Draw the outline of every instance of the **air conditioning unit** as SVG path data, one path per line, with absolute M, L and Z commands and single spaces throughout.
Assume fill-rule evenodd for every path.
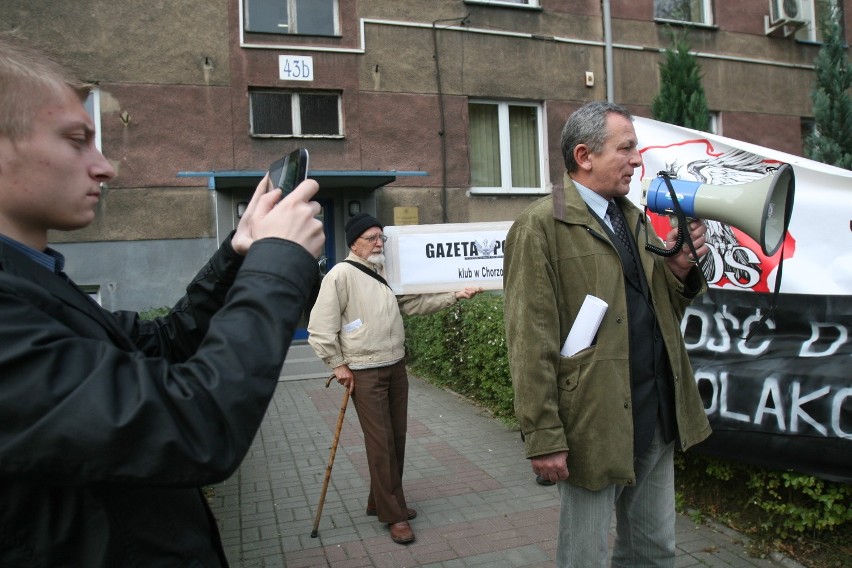
M 766 35 L 787 37 L 793 34 L 798 29 L 809 22 L 804 16 L 803 11 L 802 0 L 769 0 L 769 15 L 765 17 L 765 31 Z
M 770 0 L 770 23 L 775 24 L 783 22 L 804 22 L 802 0 Z

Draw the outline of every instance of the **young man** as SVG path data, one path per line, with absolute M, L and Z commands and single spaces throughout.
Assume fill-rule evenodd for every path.
M 559 567 L 602 567 L 606 565 L 608 532 L 614 507 L 617 515 L 617 533 L 612 566 L 673 566 L 675 553 L 673 461 L 674 442 L 683 450 L 705 439 L 710 432 L 680 332 L 680 321 L 687 306 L 704 285 L 688 248 L 668 259 L 648 253 L 642 245 L 646 242 L 662 243 L 639 209 L 626 198 L 632 174 L 642 163 L 631 115 L 623 107 L 607 103 L 588 103 L 570 116 L 562 132 L 562 150 L 567 170 L 563 187 L 533 204 L 517 218 L 507 236 L 504 266 L 505 314 L 509 359 L 515 394 L 515 408 L 534 474 L 558 483 L 561 499 L 557 560 Z M 571 357 L 562 357 L 559 351 L 588 293 L 609 304 L 593 345 Z M 707 253 L 702 221 L 692 221 L 689 230 L 699 257 Z
M 198 487 L 224 480 L 235 470 L 249 448 L 274 389 L 293 332 L 317 273 L 316 260 L 324 241 L 317 204 L 309 200 L 318 188 L 314 181 L 305 182 L 280 204 L 264 177 L 238 227 L 187 288 L 187 294 L 168 315 L 153 322 L 141 322 L 136 313 L 104 311 L 63 274 L 63 256 L 47 246 L 48 230 L 76 230 L 92 223 L 103 184 L 114 176 L 114 169 L 95 146 L 93 124 L 82 104 L 89 90 L 59 64 L 15 38 L 0 36 L 0 499 L 0 566 L 226 566 L 215 522 Z
M 389 525 L 392 540 L 401 544 L 413 541 L 415 537 L 409 521 L 416 517 L 416 511 L 407 507 L 402 482 L 407 426 L 408 382 L 404 358 L 404 329 L 400 310 L 407 314 L 428 314 L 452 305 L 459 299 L 472 297 L 483 289 L 470 287 L 456 292 L 416 295 L 395 296 L 380 274 L 385 264 L 383 225 L 365 212 L 350 218 L 345 227 L 347 244 L 351 252 L 344 261 L 335 265 L 324 278 L 309 321 L 309 341 L 317 355 L 332 369 L 339 383 L 350 389 L 364 436 L 370 476 L 370 490 L 365 513 Z

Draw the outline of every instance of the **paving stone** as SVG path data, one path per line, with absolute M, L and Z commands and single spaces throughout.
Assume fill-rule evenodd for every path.
M 232 478 L 212 487 L 211 507 L 219 523 L 226 554 L 234 568 L 310 568 L 317 566 L 340 568 L 428 566 L 437 568 L 554 566 L 559 505 L 558 489 L 536 485 L 518 434 L 459 396 L 410 375 L 409 426 L 404 481 L 408 504 L 419 512 L 412 524 L 417 540 L 405 546 L 391 542 L 387 526 L 365 515 L 369 483 L 363 435 L 353 406 L 347 409 L 316 538 L 310 537 L 326 471 L 331 443 L 339 414 L 342 390 L 324 387 L 324 379 L 292 379 L 283 375 L 263 424 L 246 459 Z M 677 515 L 677 567 L 796 568 L 796 563 L 782 556 L 775 560 L 750 558 L 747 553 L 748 538 L 733 531 L 710 524 L 698 524 L 686 515 Z

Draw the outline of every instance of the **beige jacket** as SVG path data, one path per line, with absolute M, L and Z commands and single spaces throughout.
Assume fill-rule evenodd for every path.
M 309 343 L 317 355 L 332 369 L 346 363 L 353 370 L 392 365 L 404 357 L 404 331 L 401 312 L 410 315 L 421 315 L 436 312 L 455 303 L 456 299 L 454 292 L 427 294 L 395 296 L 389 287 L 345 262 L 335 265 L 323 279 L 317 300 L 311 312 L 308 325 Z M 376 271 L 376 266 L 351 253 L 346 260 L 355 261 Z

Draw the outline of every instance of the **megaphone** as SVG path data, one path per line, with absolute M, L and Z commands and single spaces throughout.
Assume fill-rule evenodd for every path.
M 672 215 L 676 213 L 672 195 L 666 182 L 671 184 L 679 206 L 686 217 L 715 220 L 737 227 L 758 243 L 766 256 L 774 256 L 784 240 L 792 211 L 795 182 L 793 168 L 788 164 L 783 164 L 766 177 L 750 182 L 728 185 L 715 185 L 670 178 L 662 175 L 649 180 L 643 180 L 641 203 L 654 213 Z

